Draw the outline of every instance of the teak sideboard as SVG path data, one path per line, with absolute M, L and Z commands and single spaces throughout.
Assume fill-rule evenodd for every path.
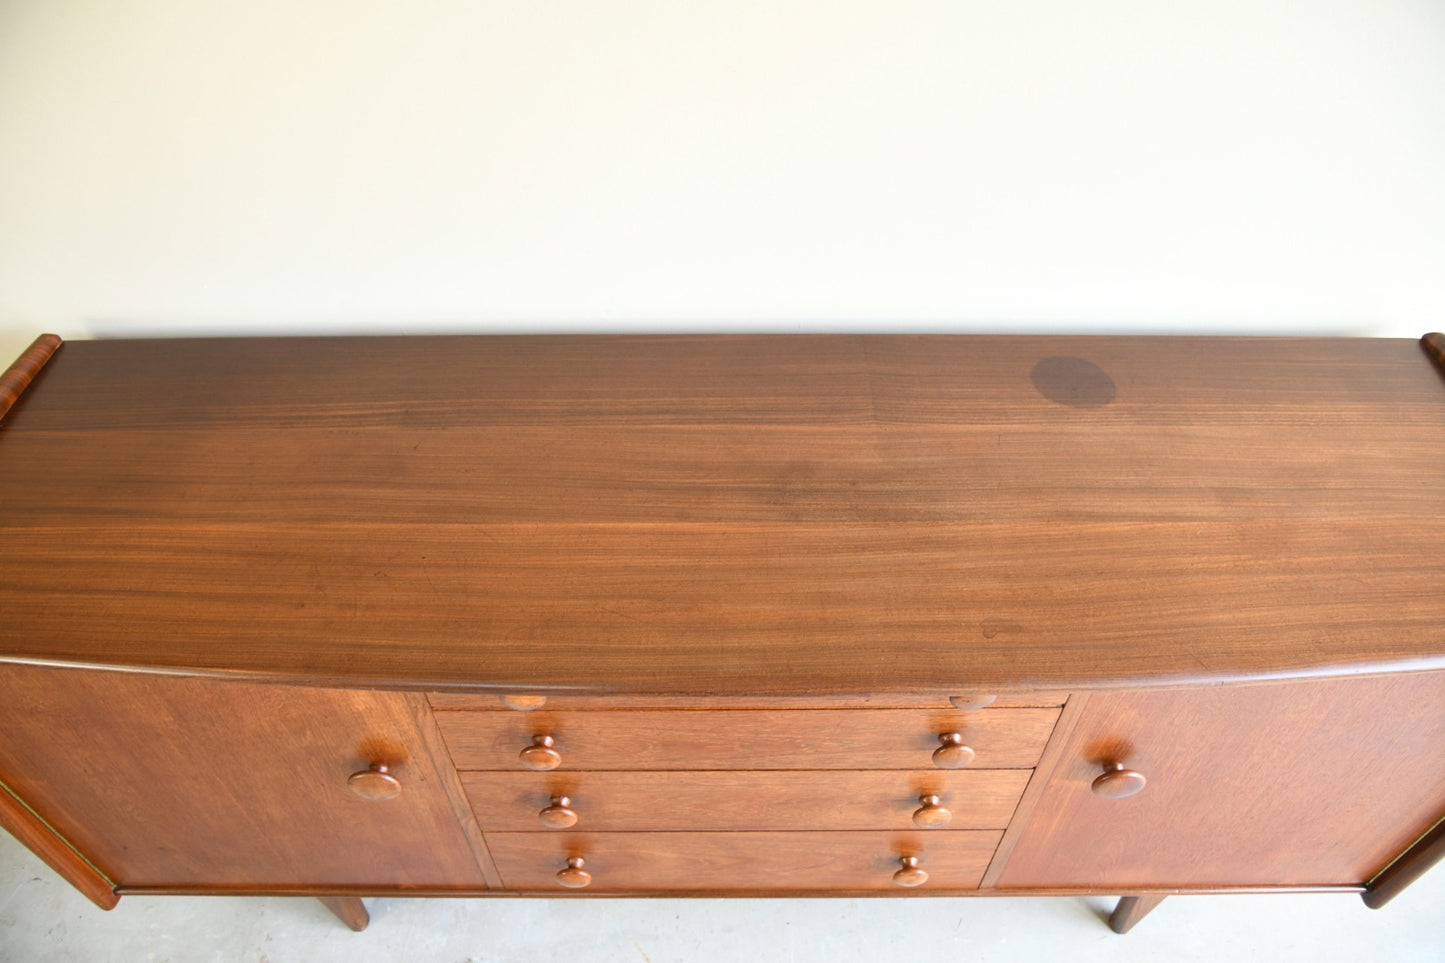
M 7 370 L 0 391 L 0 823 L 102 908 L 131 893 L 314 895 L 359 930 L 367 895 L 1121 895 L 1111 924 L 1121 933 L 1173 892 L 1352 891 L 1378 907 L 1445 854 L 1445 465 L 1442 339 L 838 336 L 233 338 L 68 342 L 46 335 Z

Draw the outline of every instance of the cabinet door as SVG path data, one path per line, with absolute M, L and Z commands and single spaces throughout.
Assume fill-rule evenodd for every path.
M 1089 697 L 1082 716 L 1001 877 L 1000 887 L 1189 887 L 1354 885 L 1367 881 L 1445 812 L 1445 672 L 1428 674 L 1098 694 Z M 1113 762 L 1145 775 L 1144 790 L 1126 798 L 1100 798 L 1090 785 Z
M 418 725 L 428 724 L 423 697 L 394 693 L 317 689 L 86 670 L 0 665 L 0 779 L 114 882 L 126 888 L 266 889 L 292 887 L 359 886 L 483 887 L 483 880 L 441 779 L 456 776 L 433 765 Z M 402 787 L 395 799 L 364 800 L 348 787 L 348 777 L 374 763 L 386 763 Z

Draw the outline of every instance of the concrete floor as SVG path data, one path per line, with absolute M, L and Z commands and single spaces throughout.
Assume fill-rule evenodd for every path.
M 1005 960 L 1133 961 L 1298 960 L 1445 961 L 1445 867 L 1432 873 L 1382 911 L 1370 911 L 1353 895 L 1178 897 L 1167 901 L 1126 937 L 1114 936 L 1101 921 L 1113 904 L 1106 899 L 648 900 L 368 900 L 373 922 L 364 934 L 352 934 L 312 899 L 127 897 L 109 914 L 95 908 L 10 837 L 0 831 L 0 960 L 140 963 L 144 961 L 247 961 L 253 963 L 532 961 L 637 961 L 641 963 L 714 960 L 780 961 Z

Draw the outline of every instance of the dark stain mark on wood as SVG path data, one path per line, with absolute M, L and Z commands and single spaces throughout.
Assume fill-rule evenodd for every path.
M 1069 356 L 1055 356 L 1041 359 L 1032 370 L 1031 379 L 1040 394 L 1056 403 L 1080 407 L 1092 407 L 1105 405 L 1115 400 L 1117 393 L 1114 381 L 1103 369 L 1086 359 Z

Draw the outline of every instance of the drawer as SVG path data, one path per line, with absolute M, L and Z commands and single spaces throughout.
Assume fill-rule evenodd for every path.
M 557 874 L 568 868 L 568 859 L 582 859 L 581 869 L 591 876 L 583 892 L 672 892 L 873 890 L 895 892 L 977 888 L 1003 833 L 996 831 L 949 831 L 941 832 L 810 832 L 582 833 L 488 833 L 487 842 L 506 889 L 563 893 L 571 891 L 560 883 Z M 928 879 L 906 890 L 893 880 L 903 857 L 915 858 Z
M 551 739 L 560 771 L 715 769 L 931 769 L 941 734 L 958 733 L 973 752 L 972 768 L 1031 768 L 1036 765 L 1060 710 L 1053 708 L 989 709 L 977 710 L 623 710 L 510 712 L 438 710 L 434 712 L 458 770 L 524 770 L 518 754 L 539 739 Z
M 483 830 L 530 831 L 586 830 L 593 831 L 770 830 L 914 830 L 914 814 L 924 807 L 919 797 L 937 795 L 940 799 L 919 817 L 932 825 L 932 830 L 1005 829 L 1030 778 L 1029 770 L 893 771 L 858 771 L 530 772 L 466 772 L 460 778 Z M 574 826 L 554 826 L 571 818 L 552 803 L 554 797 L 567 797 L 565 808 L 577 817 Z M 550 826 L 539 815 L 549 807 Z

